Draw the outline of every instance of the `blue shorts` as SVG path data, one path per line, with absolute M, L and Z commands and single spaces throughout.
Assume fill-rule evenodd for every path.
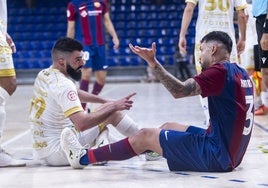
M 161 147 L 163 151 L 163 157 L 167 159 L 167 161 L 170 171 L 189 171 L 212 172 L 224 172 L 231 171 L 230 167 L 230 159 L 228 154 L 225 149 L 221 147 L 209 138 L 208 137 L 205 129 L 197 128 L 199 127 L 190 126 L 186 132 L 182 132 L 170 130 L 161 130 L 159 138 Z M 216 143 L 220 143 L 220 141 L 216 141 Z
M 86 64 L 83 66 L 86 68 L 92 68 L 92 71 L 105 70 L 108 68 L 108 64 L 106 62 L 106 54 L 105 45 L 100 45 L 102 46 L 84 46 L 84 51 L 83 49 L 84 55 L 85 60 L 86 58 Z

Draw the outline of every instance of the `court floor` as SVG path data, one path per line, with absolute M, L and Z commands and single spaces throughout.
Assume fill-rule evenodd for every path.
M 2 146 L 9 152 L 13 154 L 16 158 L 25 159 L 27 163 L 27 167 L 11 168 L 0 168 L 0 188 L 8 188 L 63 187 L 69 187 L 90 188 L 94 187 L 103 188 L 153 187 L 169 188 L 171 187 L 194 188 L 198 187 L 202 188 L 215 187 L 224 188 L 222 187 L 243 188 L 268 187 L 268 154 L 261 153 L 259 146 L 268 141 L 268 116 L 255 117 L 255 124 L 251 141 L 242 163 L 239 167 L 232 172 L 228 173 L 209 173 L 187 172 L 169 172 L 165 159 L 157 161 L 146 161 L 143 155 L 124 161 L 112 161 L 104 166 L 89 166 L 82 170 L 75 170 L 70 167 L 49 167 L 40 164 L 40 161 L 34 160 L 31 154 L 31 142 L 29 132 L 29 127 L 27 119 L 33 85 L 19 85 L 15 93 L 10 99 L 7 104 L 7 123 L 2 142 Z M 157 83 L 108 83 L 101 94 L 104 97 L 116 99 L 124 96 L 132 92 L 138 92 L 134 99 L 134 106 L 131 110 L 126 112 L 142 127 L 157 127 L 168 121 L 175 121 L 187 124 L 202 126 L 204 118 L 198 97 L 192 97 L 174 100 L 161 84 Z

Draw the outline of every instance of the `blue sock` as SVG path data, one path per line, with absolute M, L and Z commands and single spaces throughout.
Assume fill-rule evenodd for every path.
M 88 150 L 87 148 L 86 150 L 86 154 L 80 158 L 80 161 L 79 161 L 81 165 L 89 165 L 90 163 L 88 159 L 88 154 L 87 156 Z

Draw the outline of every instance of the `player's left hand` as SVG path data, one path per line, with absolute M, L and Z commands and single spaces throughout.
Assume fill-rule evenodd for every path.
M 16 53 L 16 47 L 14 42 L 8 33 L 7 35 L 6 33 L 6 40 L 8 44 L 12 50 L 13 53 Z
M 115 36 L 112 40 L 114 45 L 113 47 L 114 49 L 118 49 L 119 47 L 119 39 L 116 37 Z
M 237 43 L 237 51 L 238 55 L 240 55 L 244 52 L 245 48 L 245 41 L 241 40 L 240 39 Z
M 260 43 L 262 50 L 267 51 L 268 51 L 268 33 L 263 33 Z
M 132 52 L 138 55 L 142 58 L 148 63 L 150 67 L 154 68 L 155 67 L 157 63 L 156 56 L 156 46 L 155 42 L 152 43 L 152 47 L 151 49 L 149 48 L 142 47 L 138 46 L 134 46 L 131 44 L 129 44 L 129 48 L 130 48 Z

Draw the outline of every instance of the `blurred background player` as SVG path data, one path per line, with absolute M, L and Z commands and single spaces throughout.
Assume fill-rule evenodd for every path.
M 67 37 L 74 38 L 80 41 L 84 46 L 84 57 L 87 61 L 82 71 L 82 78 L 80 84 L 80 89 L 88 92 L 92 72 L 94 72 L 96 80 L 93 86 L 92 93 L 98 95 L 103 88 L 106 82 L 107 71 L 108 65 L 106 61 L 105 38 L 105 28 L 111 36 L 114 44 L 114 49 L 117 49 L 119 46 L 119 40 L 110 17 L 108 4 L 106 0 L 98 0 L 94 1 L 88 0 L 73 0 L 68 4 L 67 11 L 67 17 L 68 21 L 67 30 Z M 84 103 L 82 108 L 86 109 L 86 103 Z M 104 29 L 103 24 L 105 27 Z
M 174 62 L 176 65 L 176 66 L 180 73 L 180 79 L 184 81 L 185 80 L 191 77 L 191 72 L 188 66 L 188 64 L 189 58 L 187 54 L 185 54 L 181 51 L 180 51 L 179 47 L 176 47 L 176 50 L 174 56 Z M 176 74 L 177 78 L 179 76 Z M 177 71 L 175 72 L 177 73 Z
M 268 59 L 267 61 L 268 53 L 268 1 L 266 0 L 254 0 L 252 3 L 253 16 L 256 17 L 256 32 L 257 30 L 259 49 L 258 47 L 259 57 L 259 67 L 257 67 L 261 69 L 262 82 L 261 87 L 261 100 L 263 104 L 260 108 L 264 115 L 268 113 Z M 268 143 L 265 143 L 261 148 L 261 149 L 264 153 L 268 153 Z
M 256 68 L 261 70 L 261 75 L 262 79 L 261 86 L 261 100 L 262 104 L 256 112 L 257 113 L 258 111 L 258 115 L 263 115 L 268 113 L 268 59 L 267 61 L 268 53 L 268 47 L 266 46 L 268 42 L 268 0 L 255 0 L 253 1 L 252 2 L 252 13 L 253 15 L 256 19 L 256 28 L 258 39 L 258 55 L 259 59 L 258 63 L 260 64 Z
M 258 55 L 254 53 L 254 48 L 258 43 L 257 38 L 257 34 L 255 25 L 256 19 L 253 17 L 252 12 L 252 0 L 247 0 L 248 5 L 246 9 L 246 13 L 248 18 L 246 30 L 246 36 L 245 51 L 240 56 L 240 63 L 242 67 L 246 70 L 253 81 L 255 86 L 254 106 L 256 110 L 255 111 L 255 115 L 260 115 L 264 112 L 259 111 L 261 104 L 260 94 L 261 88 L 261 75 L 259 70 L 255 70 L 255 61 L 256 57 L 254 56 Z
M 16 76 L 13 63 L 12 52 L 15 53 L 16 49 L 15 45 L 12 39 L 7 32 L 7 4 L 6 0 L 1 0 L 0 3 L 0 145 L 3 134 L 3 131 L 6 118 L 5 104 L 10 96 L 15 92 L 16 88 Z M 0 146 L 0 167 L 19 166 L 25 166 L 26 164 L 22 161 L 16 160 L 9 154 Z
M 247 19 L 244 11 L 247 6 L 246 0 L 224 0 L 220 1 L 216 0 L 209 1 L 205 0 L 185 0 L 186 4 L 183 15 L 179 37 L 179 41 L 178 45 L 180 49 L 183 53 L 187 53 L 187 43 L 186 36 L 189 25 L 193 17 L 195 7 L 196 7 L 198 3 L 198 15 L 196 23 L 195 44 L 194 56 L 196 69 L 198 75 L 201 71 L 201 67 L 199 62 L 200 56 L 200 41 L 203 36 L 208 33 L 212 31 L 219 30 L 228 33 L 233 41 L 232 53 L 230 58 L 231 62 L 235 62 L 238 63 L 238 54 L 241 54 L 244 50 L 245 46 L 246 34 L 246 25 Z M 236 45 L 234 22 L 234 10 L 238 11 L 237 12 L 238 24 L 240 36 Z M 205 125 L 209 124 L 208 106 L 206 98 L 201 98 L 201 104 L 203 109 L 206 117 Z

